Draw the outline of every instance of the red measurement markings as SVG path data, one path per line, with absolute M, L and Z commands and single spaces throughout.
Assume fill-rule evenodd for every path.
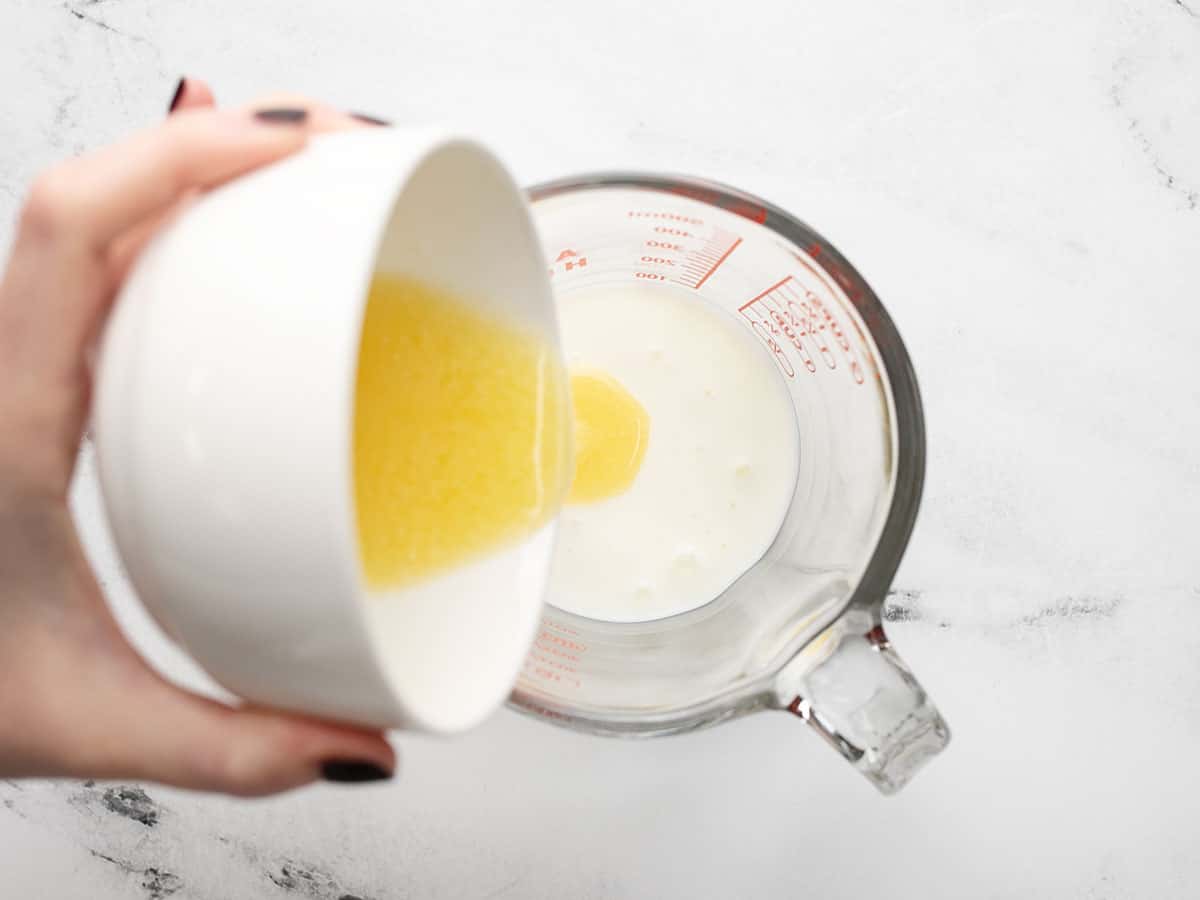
M 586 255 L 581 255 L 579 251 L 571 248 L 564 248 L 557 256 L 548 271 L 552 278 L 561 271 L 565 273 L 586 268 L 588 261 Z
M 792 351 L 806 370 L 816 374 L 818 358 L 827 370 L 837 370 L 839 362 L 830 341 L 841 351 L 854 382 L 861 384 L 865 381 L 863 370 L 837 318 L 827 304 L 812 290 L 789 274 L 741 306 L 739 312 L 772 353 L 778 365 L 788 377 L 794 377 L 795 369 L 788 351 Z M 817 275 L 818 279 L 829 289 L 827 283 Z M 805 268 L 815 275 L 812 269 L 805 263 Z
M 704 225 L 704 220 L 696 217 L 680 214 L 662 211 L 647 211 L 629 210 L 626 217 L 633 218 L 657 219 L 696 225 Z
M 670 281 L 697 290 L 719 269 L 742 242 L 741 238 L 720 228 L 706 229 L 704 219 L 679 213 L 660 211 L 628 210 L 626 214 L 631 218 L 657 220 L 651 227 L 652 235 L 643 242 L 645 248 L 637 263 L 651 268 L 633 273 L 635 278 L 654 281 Z M 662 273 L 663 268 L 674 270 L 667 274 Z
M 581 686 L 577 665 L 587 649 L 586 645 L 576 640 L 562 636 L 548 629 L 541 629 L 525 662 L 525 671 L 533 677 L 576 687 Z
M 690 253 L 683 267 L 684 273 L 674 280 L 683 285 L 698 290 L 726 261 L 742 242 L 741 238 L 718 228 L 699 249 Z
M 849 340 L 837 318 L 829 308 L 808 288 L 803 288 L 805 295 L 812 300 L 819 310 L 834 340 L 845 356 L 852 376 L 856 383 L 861 384 L 865 383 L 865 373 Z M 820 282 L 825 288 L 831 298 L 837 298 L 837 293 L 834 288 L 819 270 L 802 258 L 797 256 L 797 260 L 802 267 Z M 840 285 L 843 279 L 838 279 Z
M 774 322 L 770 314 L 769 298 L 784 285 L 792 279 L 790 275 L 782 279 L 748 301 L 739 308 L 739 313 L 749 322 L 752 329 L 764 342 L 785 375 L 790 378 L 795 377 L 795 370 L 781 343 L 785 338 L 782 331 Z
M 626 214 L 630 218 L 658 220 L 651 228 L 652 236 L 643 241 L 644 249 L 636 264 L 647 268 L 633 273 L 635 279 L 651 281 L 679 281 L 677 273 L 684 269 L 689 259 L 687 242 L 697 238 L 692 229 L 698 226 L 703 228 L 704 220 L 693 216 L 664 211 L 628 210 Z
M 560 671 L 558 666 L 552 662 L 545 661 L 535 650 L 530 653 L 524 664 L 524 671 L 529 676 L 544 681 L 549 681 L 577 688 L 582 687 L 582 681 L 573 672 L 565 671 Z

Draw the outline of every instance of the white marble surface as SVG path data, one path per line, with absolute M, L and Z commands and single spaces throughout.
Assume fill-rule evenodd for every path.
M 17 898 L 338 898 L 789 897 L 1188 898 L 1200 893 L 1200 570 L 1193 518 L 1200 501 L 1197 347 L 1200 325 L 1200 2 L 1183 0 L 1016 0 L 1010 3 L 648 3 L 284 2 L 160 4 L 145 0 L 4 0 L 0 8 L 0 239 L 6 243 L 22 189 L 37 168 L 159 117 L 179 73 L 206 75 L 230 102 L 279 86 L 405 121 L 451 119 L 487 134 L 527 182 L 591 168 L 637 167 L 703 174 L 763 195 L 813 223 L 856 263 L 894 314 L 914 356 L 926 399 L 931 451 L 924 511 L 897 585 L 889 631 L 956 731 L 953 746 L 896 799 L 882 799 L 790 716 L 765 714 L 707 732 L 658 742 L 622 743 L 568 734 L 505 712 L 470 737 L 448 744 L 400 737 L 404 776 L 380 790 L 317 789 L 256 803 L 121 786 L 0 782 L 0 895 Z M 78 499 L 91 547 L 123 619 L 162 666 L 187 669 L 152 633 L 113 572 L 86 471 Z

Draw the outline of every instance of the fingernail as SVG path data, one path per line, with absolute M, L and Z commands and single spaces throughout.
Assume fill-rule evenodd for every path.
M 364 783 L 388 780 L 392 777 L 391 773 L 371 762 L 354 760 L 328 760 L 321 765 L 321 772 L 324 780 L 337 783 Z
M 308 110 L 301 108 L 273 108 L 255 111 L 254 118 L 262 122 L 269 123 L 296 124 L 302 123 L 308 118 Z
M 173 112 L 179 103 L 185 91 L 187 81 L 187 77 L 181 77 L 178 82 L 169 104 L 168 113 Z
M 390 126 L 392 122 L 361 112 L 351 111 L 347 114 L 353 118 L 368 124 L 380 126 Z

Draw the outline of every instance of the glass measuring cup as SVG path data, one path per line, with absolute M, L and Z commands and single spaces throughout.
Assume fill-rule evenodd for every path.
M 519 709 L 567 727 L 604 735 L 653 736 L 685 732 L 761 709 L 782 709 L 801 717 L 885 794 L 897 790 L 950 740 L 948 727 L 889 643 L 880 621 L 883 601 L 912 531 L 922 486 L 925 452 L 921 404 L 911 363 L 891 320 L 865 281 L 829 243 L 806 225 L 770 204 L 727 187 L 690 179 L 634 174 L 600 174 L 542 184 L 530 192 L 558 303 L 569 303 L 573 292 L 633 284 L 691 293 L 752 334 L 787 384 L 801 438 L 797 481 L 778 488 L 792 493 L 790 508 L 774 540 L 761 559 L 715 599 L 689 612 L 645 622 L 607 622 L 560 610 L 551 592 L 538 635 L 510 701 Z

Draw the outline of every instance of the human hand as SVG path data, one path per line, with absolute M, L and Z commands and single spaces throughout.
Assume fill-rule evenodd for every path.
M 144 779 L 194 789 L 263 796 L 318 780 L 361 781 L 390 777 L 397 761 L 383 734 L 250 707 L 235 708 L 185 692 L 156 674 L 126 641 L 111 614 L 83 552 L 67 504 L 68 489 L 88 412 L 91 377 L 89 355 L 126 272 L 156 228 L 186 198 L 298 151 L 312 132 L 358 126 L 369 117 L 354 117 L 298 97 L 272 97 L 245 109 L 216 110 L 206 84 L 182 82 L 167 121 L 117 144 L 56 166 L 36 179 L 22 213 L 8 264 L 0 284 L 0 777 L 47 776 Z

